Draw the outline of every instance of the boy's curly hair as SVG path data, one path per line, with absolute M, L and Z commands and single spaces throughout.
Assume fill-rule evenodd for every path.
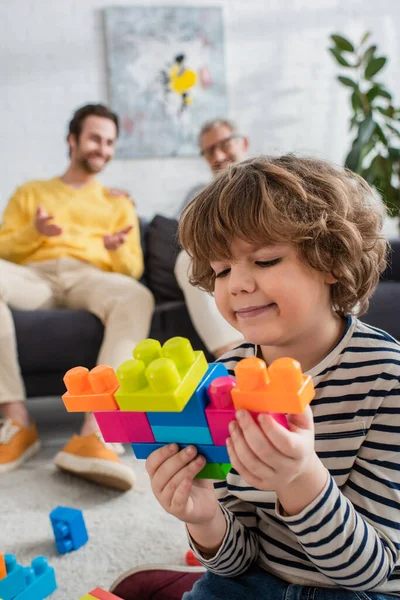
M 280 243 L 288 243 L 296 246 L 303 261 L 316 271 L 332 273 L 338 283 L 331 285 L 332 305 L 340 315 L 363 314 L 368 308 L 370 298 L 386 265 L 387 244 L 381 232 L 382 211 L 369 186 L 360 176 L 319 159 L 302 158 L 290 154 L 280 157 L 260 157 L 232 166 L 218 177 L 185 208 L 179 222 L 180 243 L 192 258 L 191 283 L 209 292 L 214 290 L 215 275 L 209 262 L 230 257 L 231 238 L 238 237 L 256 246 Z

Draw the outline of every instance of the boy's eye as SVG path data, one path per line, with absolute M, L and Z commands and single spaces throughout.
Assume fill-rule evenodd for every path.
M 282 258 L 278 258 L 268 261 L 256 261 L 256 264 L 261 267 L 268 267 L 273 266 L 281 262 Z
M 225 276 L 230 272 L 230 268 L 228 268 L 215 274 L 215 278 L 221 278 Z

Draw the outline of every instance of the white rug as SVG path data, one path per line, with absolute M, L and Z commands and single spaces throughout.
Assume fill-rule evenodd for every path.
M 130 448 L 122 459 L 133 467 L 137 477 L 136 489 L 120 494 L 56 471 L 51 458 L 66 440 L 42 439 L 45 443 L 39 455 L 18 470 L 0 478 L 0 552 L 17 554 L 17 561 L 27 566 L 36 555 L 45 555 L 55 569 L 58 587 L 57 591 L 50 596 L 51 600 L 78 600 L 96 586 L 107 589 L 125 570 L 144 563 L 184 564 L 185 553 L 188 547 L 183 525 L 162 510 L 152 494 L 143 461 L 136 461 Z M 80 508 L 83 512 L 89 535 L 89 542 L 77 551 L 62 556 L 57 553 L 48 513 L 58 505 Z

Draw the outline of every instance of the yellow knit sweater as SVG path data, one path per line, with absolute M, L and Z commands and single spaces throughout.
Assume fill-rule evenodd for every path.
M 105 271 L 114 271 L 139 279 L 143 271 L 143 261 L 138 220 L 131 199 L 124 197 L 111 197 L 99 182 L 94 181 L 82 188 L 76 189 L 64 184 L 59 177 L 46 181 L 32 181 L 18 188 L 8 204 L 3 216 L 3 222 L 0 227 L 0 258 L 20 264 L 30 262 L 51 260 L 67 257 L 88 262 Z M 63 228 L 63 232 L 60 236 L 48 237 L 40 235 L 33 224 L 38 205 L 43 206 L 50 215 L 54 216 L 54 222 Z M 116 232 L 129 225 L 133 225 L 133 229 L 129 234 L 126 242 L 117 251 L 107 251 L 104 246 L 103 235 Z

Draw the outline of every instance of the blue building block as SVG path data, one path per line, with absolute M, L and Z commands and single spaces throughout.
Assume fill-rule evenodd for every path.
M 194 393 L 184 408 L 181 412 L 148 412 L 147 416 L 151 426 L 180 426 L 209 427 L 204 412 L 204 410 L 209 403 L 209 398 L 207 392 L 207 388 L 213 380 L 219 377 L 229 375 L 225 365 L 218 363 L 211 363 L 208 368 L 207 371 L 201 380 Z
M 198 450 L 198 453 L 203 455 L 208 463 L 229 463 L 230 461 L 226 446 L 218 446 L 198 444 L 194 444 Z M 145 459 L 155 450 L 164 446 L 164 443 L 137 443 L 131 445 L 137 459 Z M 193 444 L 178 444 L 179 448 L 181 449 Z
M 171 426 L 152 426 L 152 429 L 156 442 L 163 442 L 168 443 L 173 442 L 191 444 L 214 444 L 208 426 L 203 427 L 181 426 Z
M 50 514 L 50 518 L 55 538 L 57 550 L 62 554 L 78 549 L 88 541 L 88 535 L 82 512 L 81 510 L 73 508 L 58 506 Z
M 230 459 L 227 450 L 226 446 L 203 445 L 195 444 L 199 454 L 203 455 L 208 463 L 230 463 Z
M 15 555 L 11 554 L 5 554 L 4 557 L 7 576 L 0 580 L 0 597 L 4 600 L 11 600 L 25 589 L 25 582 L 24 569 L 21 565 L 17 563 Z
M 131 445 L 135 455 L 137 459 L 146 459 L 153 451 L 166 445 L 165 443 L 133 443 Z
M 48 597 L 51 593 L 57 589 L 54 568 L 49 566 L 46 558 L 42 556 L 38 556 L 32 561 L 31 566 L 23 569 L 25 577 L 25 589 L 13 598 L 13 600 L 42 600 Z

